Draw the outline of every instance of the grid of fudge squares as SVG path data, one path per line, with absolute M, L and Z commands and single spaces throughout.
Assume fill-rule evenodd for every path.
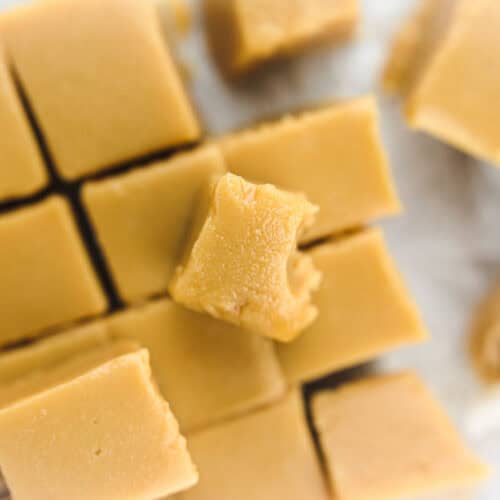
M 0 18 L 0 38 L 46 142 L 57 173 L 65 179 L 71 181 L 168 148 L 196 141 L 201 132 L 164 39 L 154 2 L 134 0 L 58 0 L 43 2 L 33 2 L 5 11 Z
M 480 0 L 476 1 L 462 0 L 422 0 L 416 12 L 403 27 L 396 38 L 383 75 L 384 85 L 388 91 L 404 96 L 406 116 L 409 125 L 434 135 L 438 138 L 468 153 L 496 163 L 500 163 L 500 140 L 497 132 L 500 126 L 500 108 L 499 101 L 500 73 L 497 59 L 492 56 L 500 41 L 497 27 L 500 20 L 500 4 L 495 0 Z
M 238 76 L 251 70 L 260 64 L 278 56 L 288 55 L 306 47 L 323 41 L 336 42 L 344 40 L 352 35 L 358 23 L 360 15 L 359 0 L 338 0 L 334 2 L 322 0 L 299 0 L 291 3 L 286 0 L 203 0 L 203 8 L 205 16 L 208 43 L 221 71 L 227 76 Z

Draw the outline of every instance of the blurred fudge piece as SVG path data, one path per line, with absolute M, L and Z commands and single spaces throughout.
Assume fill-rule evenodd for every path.
M 395 375 L 374 377 L 348 384 L 334 391 L 326 391 L 315 396 L 313 400 L 313 420 L 319 435 L 320 446 L 327 465 L 332 489 L 339 500 L 366 500 L 414 495 L 476 482 L 486 477 L 487 469 L 466 447 L 441 407 L 421 381 L 412 373 Z
M 425 0 L 414 16 L 403 28 L 396 40 L 384 74 L 384 82 L 387 89 L 400 94 L 405 98 L 406 117 L 410 126 L 427 132 L 465 152 L 493 162 L 500 163 L 500 137 L 498 133 L 500 126 L 500 67 L 499 58 L 493 55 L 497 53 L 500 40 L 498 26 L 500 22 L 500 3 L 495 0 Z
M 318 288 L 321 278 L 320 273 L 315 270 L 311 257 L 297 250 L 297 236 L 313 222 L 319 208 L 308 202 L 304 195 L 282 191 L 270 184 L 256 185 L 233 174 L 228 173 L 207 183 L 194 216 L 189 241 L 185 248 L 183 259 L 177 268 L 169 287 L 172 297 L 178 302 L 193 310 L 205 313 L 261 335 L 284 341 L 292 340 L 317 317 L 317 309 L 311 302 L 311 293 Z
M 0 128 L 2 132 L 0 136 L 0 202 L 9 200 L 19 197 L 28 196 L 44 188 L 48 182 L 48 173 L 45 168 L 41 154 L 19 97 L 0 48 Z
M 357 25 L 360 14 L 359 0 L 204 0 L 204 8 L 207 37 L 214 56 L 220 68 L 226 76 L 235 76 L 249 71 L 259 64 L 275 57 L 290 54 L 315 43 L 329 41 L 341 41 L 352 35 Z
M 302 400 L 299 390 L 294 390 L 281 402 L 273 406 L 200 432 L 188 435 L 190 449 L 200 472 L 200 482 L 192 489 L 175 496 L 175 500 L 274 500 L 278 499 L 295 500 L 313 499 L 318 500 L 326 500 L 330 499 L 313 446 L 312 440 L 305 419 Z
M 84 318 L 98 315 L 106 310 L 107 302 L 79 235 L 68 204 L 65 200 L 56 195 L 35 205 L 0 216 L 0 271 L 2 286 L 5 292 L 0 295 L 0 315 L 2 319 L 2 327 L 0 333 L 0 346 L 41 334 L 50 329 Z
M 199 193 L 213 174 L 222 174 L 225 170 L 223 160 L 216 148 L 204 148 L 193 152 L 185 153 L 147 167 L 108 179 L 85 184 L 82 193 L 83 201 L 121 298 L 130 304 L 158 294 L 166 293 L 168 284 L 180 259 L 192 214 L 196 205 Z
M 292 383 L 308 381 L 371 359 L 385 352 L 407 344 L 423 341 L 427 336 L 416 306 L 410 296 L 385 246 L 382 233 L 376 230 L 366 230 L 355 235 L 320 245 L 309 251 L 314 263 L 323 275 L 323 280 L 319 290 L 313 297 L 319 311 L 318 319 L 296 340 L 288 344 L 276 344 L 277 350 L 286 378 Z
M 185 309 L 169 300 L 165 299 L 112 316 L 107 322 L 110 334 L 115 338 L 133 339 L 150 350 L 152 370 L 161 392 L 171 405 L 183 431 L 191 431 L 274 401 L 285 393 L 284 379 L 271 341 L 250 333 L 239 331 L 237 327 Z
M 200 130 L 162 36 L 155 8 L 152 2 L 140 0 L 54 0 L 34 3 L 12 9 L 0 21 L 0 34 L 45 138 L 59 174 L 68 180 L 73 180 L 169 147 L 195 141 L 199 136 Z
M 375 100 L 371 97 L 364 97 L 306 113 L 297 117 L 287 117 L 276 123 L 262 126 L 254 130 L 240 132 L 221 139 L 220 144 L 229 170 L 253 182 L 269 183 L 290 191 L 304 192 L 310 201 L 321 207 L 316 222 L 302 237 L 303 243 L 359 226 L 378 217 L 394 214 L 400 212 L 400 205 L 391 176 L 378 129 L 378 118 Z
M 0 410 L 0 465 L 12 497 L 21 500 L 39 498 L 91 500 L 101 498 L 109 500 L 126 498 L 139 500 L 159 497 L 177 492 L 196 483 L 197 473 L 188 453 L 184 438 L 179 434 L 178 425 L 166 402 L 159 395 L 152 381 L 146 350 L 139 350 L 113 358 L 76 376 L 68 381 Z

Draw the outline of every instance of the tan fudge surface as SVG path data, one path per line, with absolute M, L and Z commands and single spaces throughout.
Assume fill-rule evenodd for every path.
M 399 213 L 400 205 L 393 183 L 378 129 L 378 118 L 375 100 L 370 96 L 331 106 L 296 117 L 288 117 L 279 122 L 223 138 L 220 142 L 229 170 L 253 182 L 268 182 L 286 190 L 304 192 L 310 201 L 321 208 L 315 223 L 304 235 L 302 241 L 309 241 L 361 225 L 378 217 Z
M 198 466 L 200 473 L 200 483 L 192 489 L 175 496 L 175 500 L 275 500 L 279 499 L 294 500 L 326 500 L 330 498 L 321 473 L 318 459 L 314 451 L 311 437 L 305 419 L 302 400 L 299 390 L 294 390 L 281 402 L 273 406 L 198 433 L 188 435 L 188 440 L 193 459 Z
M 316 266 L 323 274 L 323 282 L 314 299 L 319 309 L 318 319 L 296 340 L 289 344 L 277 344 L 277 351 L 287 379 L 292 382 L 307 381 L 376 357 L 382 353 L 406 344 L 422 341 L 428 336 L 421 321 L 418 311 L 386 249 L 382 233 L 376 230 L 367 230 L 339 241 L 323 244 L 310 251 Z
M 0 296 L 0 315 L 2 322 L 0 337 L 0 345 L 38 335 L 48 329 L 83 318 L 98 315 L 106 310 L 107 302 L 82 243 L 67 202 L 58 196 L 54 196 L 44 201 L 7 214 L 0 217 L 0 268 L 2 287 L 7 291 Z
M 259 63 L 275 56 L 290 53 L 319 41 L 334 40 L 343 40 L 353 33 L 359 19 L 359 0 L 295 0 L 291 2 L 287 0 L 204 0 L 204 10 L 209 43 L 222 71 L 229 76 L 237 74 L 251 69 Z
M 311 302 L 311 293 L 317 289 L 321 278 L 314 268 L 311 257 L 297 250 L 297 238 L 303 229 L 310 226 L 318 209 L 306 200 L 304 195 L 282 191 L 271 185 L 255 185 L 233 174 L 225 174 L 207 185 L 192 226 L 190 241 L 186 246 L 184 258 L 177 268 L 169 287 L 172 297 L 189 308 L 229 322 L 261 335 L 284 341 L 292 340 L 317 317 L 317 309 Z
M 107 344 L 111 339 L 103 322 L 97 321 L 84 326 L 78 327 L 66 332 L 48 337 L 23 347 L 4 353 L 0 355 L 0 387 L 23 377 L 31 372 L 42 372 L 86 351 Z
M 194 152 L 179 155 L 170 160 L 162 162 L 106 180 L 88 183 L 83 188 L 83 201 L 121 297 L 129 303 L 166 292 L 168 284 L 181 257 L 190 221 L 200 190 L 213 174 L 224 172 L 224 163 L 216 148 L 205 148 Z
M 199 129 L 176 70 L 163 40 L 153 2 L 138 0 L 53 0 L 45 2 L 35 2 L 9 11 L 0 21 L 0 32 L 45 137 L 59 173 L 65 178 L 71 180 L 167 147 L 193 141 L 199 137 Z
M 500 18 L 500 4 L 494 0 L 478 0 L 474 2 L 459 0 L 451 3 L 453 9 L 448 6 L 444 15 L 436 5 L 433 11 L 433 16 L 445 16 L 448 11 L 448 22 L 442 22 L 444 30 L 429 62 L 418 77 L 418 83 L 409 96 L 406 107 L 408 121 L 411 126 L 426 131 L 466 152 L 500 164 L 500 139 L 497 132 L 500 126 L 500 65 L 497 58 L 492 58 L 491 54 L 496 52 L 500 39 L 497 28 Z M 423 44 L 427 36 L 425 29 L 416 44 Z M 440 8 L 444 10 L 451 2 L 444 2 Z
M 368 500 L 418 494 L 438 489 L 472 483 L 481 479 L 487 474 L 487 469 L 465 446 L 441 407 L 416 375 L 409 373 L 375 377 L 349 384 L 336 390 L 321 393 L 313 398 L 313 420 L 319 434 L 320 444 L 336 496 L 340 500 Z
M 201 428 L 220 420 L 271 402 L 280 397 L 285 392 L 285 383 L 271 341 L 256 335 L 239 331 L 236 327 L 187 310 L 169 300 L 165 299 L 114 316 L 107 322 L 111 336 L 136 340 L 150 351 L 153 373 L 162 393 L 172 406 L 183 431 Z
M 21 101 L 16 92 L 15 86 L 9 72 L 0 47 L 0 128 L 2 132 L 0 136 L 0 202 L 18 197 L 30 195 L 46 186 L 48 182 L 48 174 L 44 165 L 42 157 L 34 136 L 30 128 L 28 118 L 22 106 Z
M 54 388 L 0 411 L 0 464 L 7 484 L 13 497 L 20 500 L 38 498 L 93 500 L 150 499 L 176 492 L 195 483 L 197 475 L 186 448 L 184 437 L 180 436 L 177 423 L 166 402 L 160 397 L 152 383 L 147 351 L 141 350 L 115 358 L 88 372 Z

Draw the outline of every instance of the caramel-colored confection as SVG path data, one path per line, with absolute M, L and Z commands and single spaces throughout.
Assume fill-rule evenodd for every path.
M 192 489 L 175 496 L 175 500 L 275 500 L 279 499 L 294 500 L 312 499 L 317 500 L 330 500 L 305 420 L 300 392 L 295 389 L 282 402 L 254 413 L 188 436 L 189 447 L 200 472 L 200 482 Z
M 282 396 L 285 390 L 285 383 L 271 341 L 254 334 L 240 332 L 235 326 L 192 312 L 166 299 L 113 316 L 107 323 L 112 336 L 134 340 L 150 350 L 152 370 L 161 392 L 171 405 L 183 431 L 191 431 L 271 402 Z
M 223 174 L 224 162 L 216 148 L 205 148 L 198 151 L 179 155 L 170 160 L 161 162 L 142 169 L 104 180 L 86 184 L 83 189 L 83 200 L 121 298 L 129 303 L 166 292 L 167 286 L 182 255 L 184 240 L 187 234 L 191 217 L 197 202 L 199 192 L 214 174 Z
M 5 291 L 0 297 L 0 316 L 2 320 L 2 326 L 0 330 L 0 346 L 28 337 L 34 337 L 52 328 L 83 318 L 98 315 L 106 310 L 107 302 L 95 274 L 80 238 L 68 204 L 61 197 L 53 196 L 45 201 L 0 217 L 0 271 L 2 287 Z
M 500 125 L 500 74 L 496 60 L 490 56 L 496 52 L 500 41 L 497 27 L 500 21 L 500 4 L 495 0 L 447 0 L 443 1 L 425 0 L 417 12 L 403 28 L 396 41 L 385 71 L 384 82 L 388 90 L 398 92 L 406 98 L 406 117 L 411 126 L 429 133 L 469 153 L 500 164 L 500 139 L 498 132 Z
M 177 492 L 196 483 L 197 473 L 188 454 L 184 438 L 179 434 L 178 425 L 166 402 L 159 395 L 152 381 L 147 350 L 138 350 L 115 357 L 56 386 L 0 410 L 0 467 L 13 498 L 30 500 L 34 498 L 70 499 L 151 499 Z
M 338 370 L 369 360 L 385 352 L 407 344 L 424 340 L 427 335 L 416 307 L 386 249 L 382 234 L 376 230 L 367 230 L 339 241 L 323 244 L 313 249 L 310 254 L 316 266 L 323 274 L 323 283 L 313 299 L 319 310 L 318 319 L 297 339 L 289 344 L 277 344 L 277 351 L 287 379 L 292 382 L 308 381 Z
M 40 151 L 36 143 L 34 135 L 30 129 L 28 120 L 16 91 L 14 83 L 8 71 L 7 66 L 0 48 L 0 128 L 2 132 L 0 136 L 0 201 L 30 195 L 46 186 L 49 178 L 43 162 Z
M 469 350 L 473 365 L 479 375 L 487 382 L 495 382 L 500 381 L 500 285 L 498 285 L 490 292 L 480 305 L 475 313 L 469 345 Z
M 339 500 L 371 500 L 377 498 L 392 498 L 418 494 L 473 483 L 485 477 L 487 469 L 464 445 L 460 437 L 441 407 L 421 381 L 412 373 L 374 377 L 347 385 L 337 390 L 320 393 L 313 400 L 313 420 L 319 434 L 320 445 L 325 458 L 333 490 Z
M 226 174 L 208 184 L 194 220 L 190 243 L 186 246 L 185 255 L 169 286 L 169 290 L 176 301 L 196 311 L 204 312 L 259 334 L 287 342 L 295 337 L 317 317 L 317 309 L 311 302 L 311 294 L 319 285 L 322 276 L 314 268 L 311 257 L 297 250 L 297 235 L 312 223 L 317 210 L 303 195 L 281 191 L 271 185 L 255 185 L 233 174 Z
M 341 41 L 352 35 L 358 22 L 360 12 L 358 0 L 296 0 L 292 2 L 285 0 L 204 0 L 204 9 L 208 39 L 215 57 L 222 71 L 230 77 L 251 70 L 257 65 L 274 57 L 293 53 L 310 45 L 326 41 Z
M 35 2 L 12 10 L 1 20 L 0 33 L 47 142 L 59 173 L 69 181 L 165 148 L 196 140 L 200 133 L 198 125 L 162 36 L 158 18 L 152 2 L 139 0 L 55 0 L 44 2 Z
M 316 222 L 302 237 L 302 242 L 309 241 L 361 225 L 375 218 L 400 212 L 400 204 L 391 177 L 378 129 L 378 118 L 375 100 L 369 96 L 307 113 L 296 118 L 288 117 L 277 123 L 263 126 L 252 131 L 238 133 L 221 140 L 220 144 L 229 170 L 253 182 L 266 182 L 291 191 L 304 192 L 310 201 L 318 205 L 320 209 Z

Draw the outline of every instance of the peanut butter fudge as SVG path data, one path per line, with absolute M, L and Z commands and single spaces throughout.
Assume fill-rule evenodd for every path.
M 297 250 L 297 236 L 313 222 L 317 209 L 303 195 L 282 191 L 271 185 L 255 185 L 233 174 L 226 174 L 207 184 L 192 225 L 190 241 L 186 246 L 184 258 L 177 268 L 168 289 L 176 301 L 196 311 L 203 312 L 264 336 L 287 342 L 292 339 L 316 319 L 317 309 L 311 302 L 311 293 L 318 288 L 321 278 L 320 273 L 314 268 L 311 257 Z
M 260 63 L 276 56 L 292 53 L 306 46 L 322 41 L 338 41 L 349 37 L 353 32 L 358 22 L 360 11 L 358 0 L 296 0 L 292 2 L 285 0 L 204 0 L 204 9 L 208 39 L 215 57 L 224 73 L 230 76 L 248 71 Z
M 411 126 L 434 135 L 464 151 L 500 164 L 500 139 L 498 133 L 500 126 L 500 73 L 493 54 L 498 50 L 500 39 L 497 27 L 500 22 L 500 4 L 495 0 L 447 0 L 443 1 L 426 0 L 416 14 L 403 28 L 396 41 L 384 75 L 385 84 L 388 89 L 402 94 L 406 99 L 406 117 Z
M 93 499 L 120 500 L 124 498 L 145 500 L 171 494 L 193 485 L 197 480 L 197 473 L 192 463 L 183 437 L 179 434 L 178 425 L 166 402 L 160 396 L 152 383 L 147 351 L 141 350 L 117 357 L 67 382 L 19 402 L 0 411 L 0 466 L 12 496 L 20 500 L 38 498 L 88 500 Z
M 234 173 L 254 182 L 270 183 L 286 190 L 304 192 L 310 201 L 318 205 L 320 209 L 316 222 L 302 237 L 302 242 L 309 241 L 361 225 L 375 218 L 400 212 L 400 205 L 391 177 L 378 129 L 378 118 L 375 100 L 371 97 L 365 97 L 334 105 L 296 117 L 288 117 L 277 123 L 238 133 L 221 140 L 220 144 L 229 170 Z
M 236 327 L 193 312 L 165 299 L 114 316 L 106 322 L 113 337 L 136 340 L 150 351 L 152 370 L 161 392 L 171 405 L 183 431 L 191 431 L 271 402 L 282 396 L 285 390 L 284 379 L 271 341 L 260 336 L 238 331 Z
M 189 446 L 200 473 L 200 482 L 192 489 L 175 496 L 175 500 L 275 500 L 279 499 L 294 500 L 326 500 L 330 499 L 313 446 L 311 437 L 306 424 L 300 391 L 295 389 L 281 402 L 273 406 L 200 432 L 188 435 Z
M 58 171 L 65 179 L 72 180 L 168 147 L 196 140 L 200 133 L 198 125 L 162 36 L 159 23 L 153 2 L 137 0 L 55 0 L 43 2 L 35 2 L 10 10 L 0 22 L 0 33 L 47 142 Z
M 89 183 L 84 186 L 82 197 L 113 278 L 122 299 L 130 303 L 166 292 L 168 283 L 181 256 L 191 217 L 196 205 L 199 193 L 211 176 L 225 171 L 223 160 L 215 147 L 177 155 L 173 159 L 157 163 L 147 167 L 105 180 Z
M 84 318 L 98 315 L 106 310 L 107 301 L 99 284 L 79 235 L 68 204 L 60 197 L 54 196 L 42 202 L 7 214 L 0 217 L 0 271 L 2 286 L 5 291 L 0 297 L 0 316 L 3 320 L 0 335 L 0 346 L 25 338 L 37 336 L 52 328 Z
M 28 120 L 16 91 L 14 83 L 9 72 L 0 47 L 0 128 L 2 132 L 0 136 L 0 202 L 19 197 L 30 195 L 46 186 L 48 182 L 48 175 L 42 160 L 41 154 L 30 127 Z
M 417 309 L 408 292 L 387 251 L 381 232 L 376 230 L 367 230 L 336 242 L 325 243 L 312 249 L 310 253 L 316 266 L 323 274 L 323 283 L 313 298 L 319 310 L 318 319 L 297 339 L 289 344 L 277 344 L 277 351 L 287 379 L 292 383 L 307 381 L 376 357 L 382 353 L 400 346 L 424 340 L 427 336 Z
M 425 493 L 433 490 L 469 484 L 484 478 L 488 470 L 465 446 L 443 410 L 424 385 L 413 373 L 395 375 L 374 377 L 347 385 L 336 390 L 321 393 L 313 398 L 313 420 L 319 434 L 320 445 L 326 461 L 332 488 L 339 500 L 371 500 L 375 498 L 389 498 Z

